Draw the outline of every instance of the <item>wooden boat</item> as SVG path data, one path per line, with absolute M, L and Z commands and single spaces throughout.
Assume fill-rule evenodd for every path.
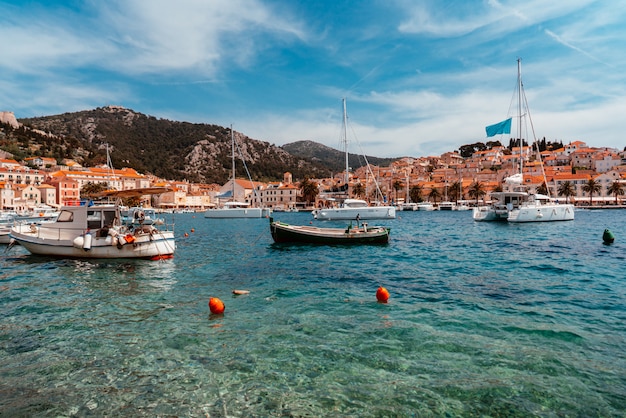
M 282 222 L 275 221 L 270 217 L 270 229 L 273 240 L 277 243 L 300 243 L 323 244 L 383 244 L 388 243 L 390 231 L 390 228 L 379 226 L 369 226 L 364 221 L 353 228 L 352 224 L 345 228 L 338 228 L 290 225 Z

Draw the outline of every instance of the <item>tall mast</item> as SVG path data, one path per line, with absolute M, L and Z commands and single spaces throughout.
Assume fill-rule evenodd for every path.
M 343 102 L 343 138 L 345 157 L 345 168 L 346 170 L 345 181 L 347 187 L 349 180 L 349 165 L 348 156 L 347 133 L 347 115 L 346 104 L 346 100 L 344 97 Z
M 523 155 L 522 120 L 522 87 L 523 89 L 521 74 L 521 58 L 517 58 L 518 68 L 518 127 L 518 131 L 520 151 L 520 161 L 519 166 L 520 174 L 523 175 Z
M 230 127 L 231 129 L 231 146 L 232 154 L 231 152 L 232 162 L 232 202 L 236 201 L 235 196 L 235 179 L 236 175 L 235 164 L 235 147 L 234 136 L 233 127 L 232 123 Z

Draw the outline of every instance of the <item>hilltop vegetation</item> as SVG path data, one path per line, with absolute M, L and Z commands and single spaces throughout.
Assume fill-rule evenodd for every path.
M 113 166 L 117 168 L 131 167 L 141 172 L 172 180 L 187 180 L 194 182 L 224 184 L 231 174 L 231 134 L 229 128 L 216 125 L 181 122 L 160 119 L 117 106 L 110 106 L 96 109 L 51 116 L 20 119 L 21 128 L 14 128 L 7 124 L 0 124 L 0 149 L 10 152 L 18 161 L 30 156 L 53 157 L 59 162 L 66 158 L 72 159 L 85 166 L 92 166 L 106 163 L 106 150 L 108 146 Z M 306 177 L 327 177 L 344 169 L 344 153 L 311 141 L 301 141 L 281 147 L 262 141 L 252 139 L 241 133 L 234 132 L 239 149 L 236 153 L 236 168 L 238 177 L 248 177 L 240 158 L 242 154 L 253 181 L 282 181 L 284 171 L 290 171 L 296 180 Z M 351 153 L 349 159 L 352 169 L 365 165 L 365 158 Z M 387 165 L 394 159 L 367 158 L 371 164 Z

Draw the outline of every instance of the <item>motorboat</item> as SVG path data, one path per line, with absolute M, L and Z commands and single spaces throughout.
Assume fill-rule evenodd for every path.
M 63 206 L 54 222 L 40 223 L 24 223 L 16 224 L 11 228 L 10 237 L 33 254 L 69 258 L 107 259 L 112 258 L 141 258 L 154 259 L 171 258 L 175 252 L 176 244 L 173 230 L 156 228 L 155 225 L 124 225 L 121 221 L 120 208 L 118 204 L 89 205 L 85 204 L 79 206 Z

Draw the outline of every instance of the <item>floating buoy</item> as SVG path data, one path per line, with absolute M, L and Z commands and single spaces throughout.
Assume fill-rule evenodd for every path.
M 189 235 L 189 234 L 185 232 L 184 235 L 184 237 L 188 237 Z
M 376 295 L 378 302 L 383 303 L 387 303 L 390 295 L 387 289 L 383 287 L 379 287 L 377 290 Z
M 195 229 L 193 227 L 190 231 L 193 233 L 194 231 L 195 233 Z
M 603 235 L 603 239 L 604 243 L 613 243 L 615 238 L 613 234 L 609 229 L 605 229 Z
M 225 309 L 225 305 L 224 304 L 219 298 L 214 297 L 210 298 L 208 305 L 212 314 L 223 314 Z
M 248 294 L 251 292 L 247 290 L 233 290 L 232 293 L 236 295 L 243 295 Z

